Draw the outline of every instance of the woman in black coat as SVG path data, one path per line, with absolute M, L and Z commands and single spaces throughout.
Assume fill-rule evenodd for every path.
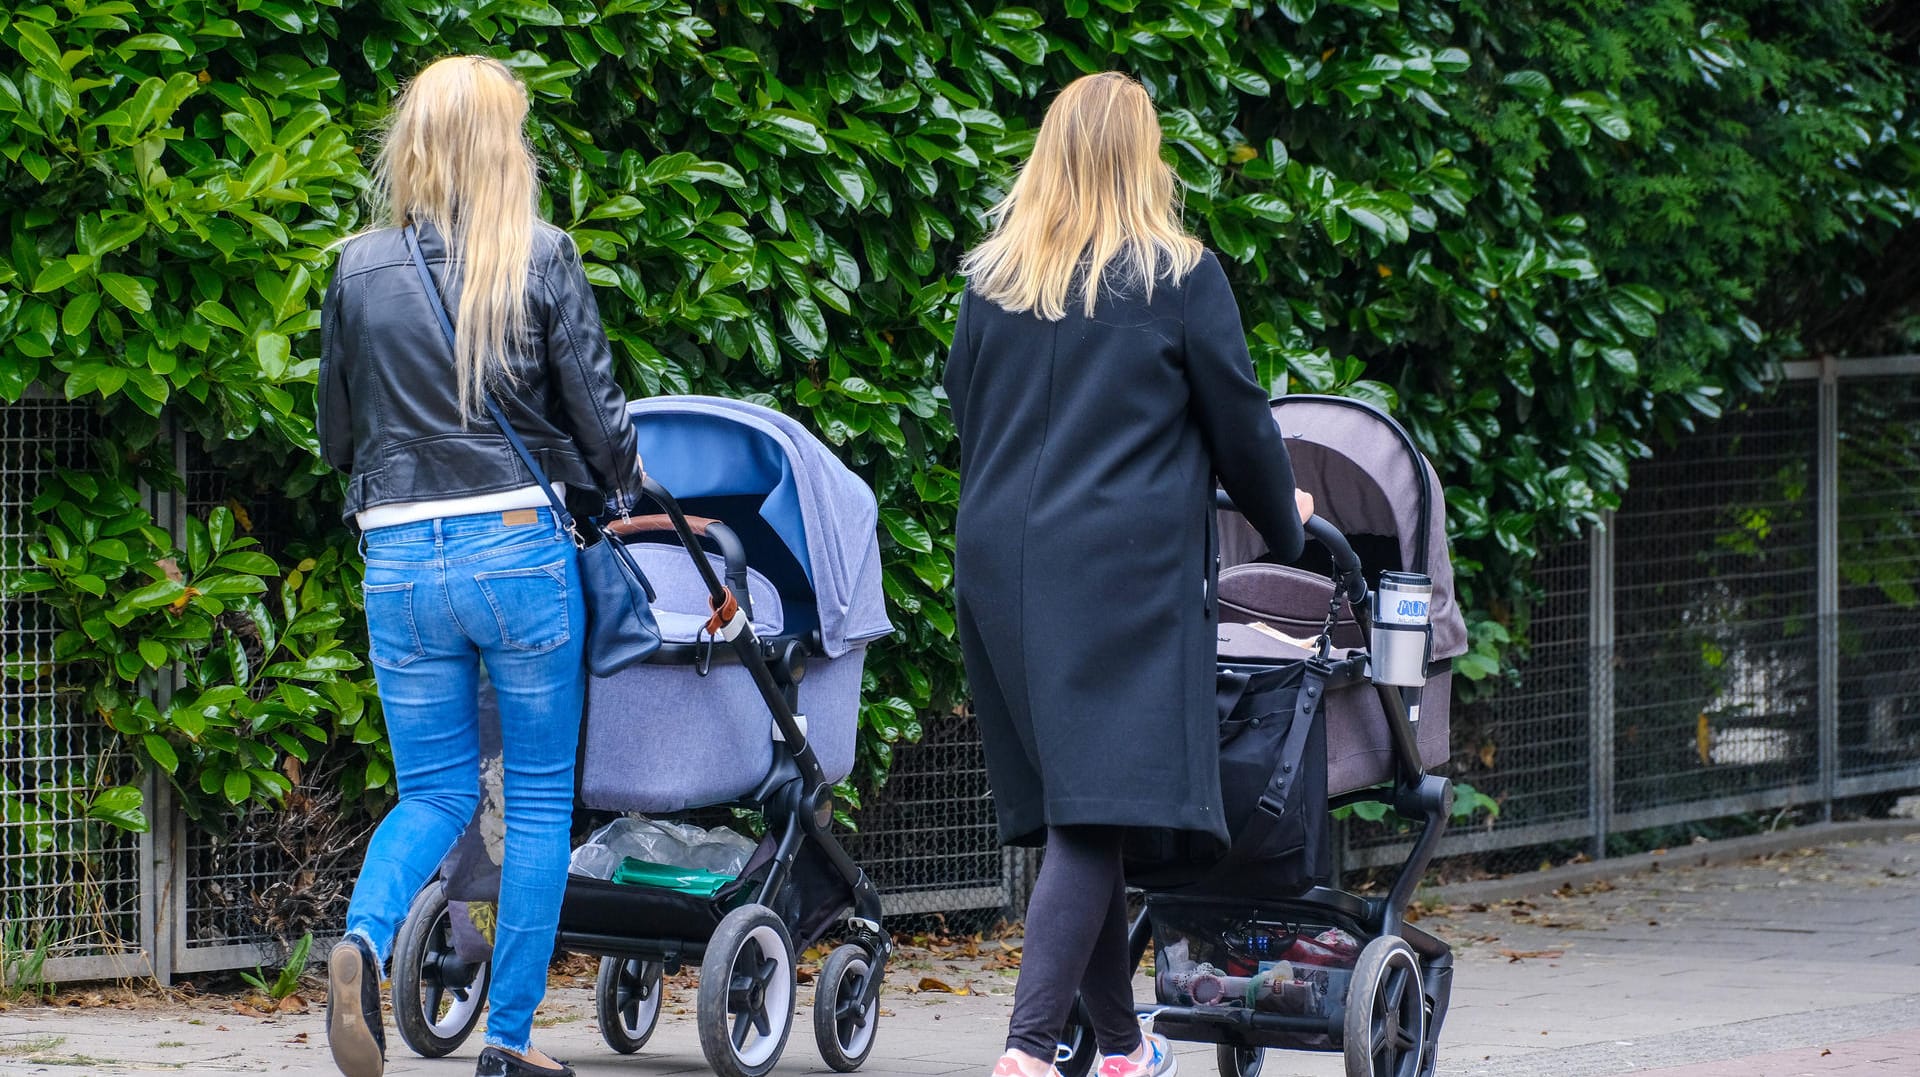
M 1133 1022 L 1120 843 L 1126 827 L 1174 827 L 1226 839 L 1217 771 L 1213 495 L 1216 477 L 1280 559 L 1298 555 L 1311 502 L 1295 492 L 1289 458 L 1248 354 L 1236 305 L 1218 260 L 1181 228 L 1172 174 L 1161 159 L 1158 120 L 1143 87 L 1121 74 L 1080 78 L 1049 107 L 1031 158 L 995 215 L 996 229 L 964 262 L 968 282 L 944 379 L 963 451 L 956 566 L 959 633 L 1005 842 L 1048 846 L 1027 919 L 1026 950 L 1001 1077 L 1042 1077 L 1078 990 L 1086 997 L 1108 1077 L 1169 1074 L 1173 1063 L 1165 1040 Z

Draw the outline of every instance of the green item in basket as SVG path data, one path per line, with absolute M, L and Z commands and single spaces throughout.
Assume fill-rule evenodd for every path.
M 699 869 L 658 864 L 633 857 L 626 857 L 610 880 L 616 884 L 644 886 L 673 890 L 694 897 L 711 898 L 724 886 L 734 880 L 734 876 L 714 873 Z

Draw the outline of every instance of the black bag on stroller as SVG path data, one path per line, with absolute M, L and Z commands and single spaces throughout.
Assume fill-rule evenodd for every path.
M 1225 897 L 1291 897 L 1328 881 L 1331 871 L 1331 836 L 1327 800 L 1327 753 L 1325 719 L 1321 705 L 1326 689 L 1326 666 L 1316 658 L 1270 667 L 1220 667 L 1216 673 L 1222 801 L 1231 841 L 1228 848 L 1192 831 L 1147 828 L 1130 832 L 1125 850 L 1128 883 L 1159 892 L 1196 893 Z

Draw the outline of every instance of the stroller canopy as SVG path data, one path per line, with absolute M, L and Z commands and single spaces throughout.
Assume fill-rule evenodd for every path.
M 1385 535 L 1397 541 L 1401 570 L 1425 573 L 1432 579 L 1432 656 L 1437 659 L 1457 657 L 1467 650 L 1466 626 L 1454 594 L 1454 579 L 1446 533 L 1446 508 L 1437 474 L 1406 432 L 1382 410 L 1360 401 L 1338 397 L 1305 395 L 1281 397 L 1272 404 L 1272 414 L 1285 435 L 1298 487 L 1314 495 L 1316 512 L 1347 535 Z M 1222 559 L 1227 566 L 1252 560 L 1264 549 L 1250 526 L 1237 519 L 1222 534 Z M 1366 565 L 1370 571 L 1387 566 Z
M 760 516 L 794 555 L 814 590 L 825 657 L 838 658 L 854 645 L 891 634 L 881 582 L 876 499 L 865 483 L 797 422 L 769 408 L 747 402 L 714 397 L 676 396 L 633 401 L 630 405 L 645 471 L 680 500 L 716 497 L 758 497 Z

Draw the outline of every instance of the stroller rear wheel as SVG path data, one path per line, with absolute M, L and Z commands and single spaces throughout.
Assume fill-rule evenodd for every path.
M 873 972 L 871 959 L 865 947 L 849 943 L 836 948 L 823 964 L 817 983 L 814 1007 L 814 1028 L 818 1047 L 824 1061 L 836 1072 L 849 1073 L 860 1068 L 872 1050 L 879 1013 L 878 996 L 863 1006 L 862 1000 Z
M 1258 1077 L 1262 1067 L 1265 1052 L 1259 1048 L 1243 1047 L 1219 1043 L 1216 1052 L 1217 1067 L 1221 1077 Z
M 392 959 L 393 1002 L 396 1027 L 409 1048 L 422 1057 L 442 1057 L 459 1048 L 476 1026 L 485 1007 L 491 962 L 463 963 L 453 945 L 450 907 L 440 880 L 430 881 L 417 895 L 399 931 Z
M 720 1077 L 761 1077 L 774 1068 L 791 1030 L 797 981 L 791 942 L 783 921 L 766 907 L 751 903 L 726 914 L 709 942 L 701 967 L 697 1019 L 700 1042 L 708 1063 Z
M 1396 936 L 1387 935 L 1374 939 L 1361 951 L 1351 975 L 1344 1029 L 1345 1068 L 1348 1077 L 1415 1077 L 1419 1074 L 1426 1028 L 1427 1009 L 1417 957 L 1407 943 Z
M 598 1023 L 604 1041 L 619 1054 L 633 1054 L 645 1045 L 656 1027 L 661 1011 L 663 970 L 661 963 L 637 958 L 603 957 L 600 964 L 595 997 Z

